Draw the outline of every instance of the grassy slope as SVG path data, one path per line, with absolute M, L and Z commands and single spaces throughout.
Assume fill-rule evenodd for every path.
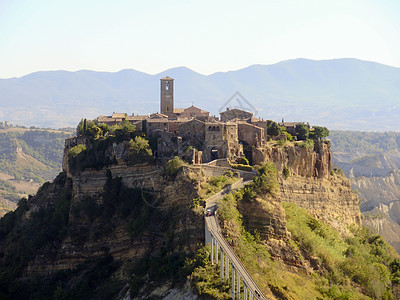
M 330 226 L 311 217 L 305 210 L 288 203 L 281 203 L 286 213 L 286 228 L 291 234 L 289 240 L 284 241 L 295 252 L 301 252 L 300 262 L 304 265 L 318 265 L 306 273 L 302 268 L 295 268 L 277 260 L 272 260 L 265 243 L 257 234 L 248 232 L 242 223 L 242 217 L 237 208 L 238 201 L 243 201 L 243 192 L 229 194 L 219 205 L 219 214 L 227 237 L 242 260 L 267 297 L 282 299 L 368 299 L 372 298 L 387 299 L 393 299 L 398 296 L 397 283 L 400 277 L 398 270 L 395 266 L 399 261 L 394 251 L 380 236 L 372 234 L 363 228 L 353 228 L 351 236 L 343 237 Z M 269 201 L 269 196 L 264 195 L 263 201 Z
M 15 204 L 20 198 L 35 194 L 41 183 L 47 180 L 52 180 L 61 170 L 61 164 L 64 139 L 72 134 L 71 132 L 48 129 L 30 129 L 13 127 L 0 130 L 0 182 L 0 196 L 1 200 L 0 205 L 0 217 L 9 211 L 15 209 Z

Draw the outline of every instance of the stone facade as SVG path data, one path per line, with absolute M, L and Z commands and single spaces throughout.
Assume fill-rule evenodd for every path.
M 239 141 L 246 143 L 246 145 L 253 146 L 260 146 L 264 141 L 264 129 L 260 127 L 244 122 L 240 122 L 242 123 L 238 123 Z
M 231 109 L 227 108 L 227 110 L 223 112 L 220 113 L 220 118 L 222 122 L 227 122 L 231 120 L 237 119 L 244 120 L 251 118 L 254 115 L 250 112 L 238 109 Z
M 188 108 L 180 110 L 180 109 L 175 110 L 175 111 L 179 118 L 195 118 L 202 121 L 208 121 L 209 117 L 209 112 L 202 110 L 192 105 L 193 106 L 188 107 Z
M 161 158 L 171 158 L 176 155 L 196 157 L 196 159 L 188 158 L 188 160 L 195 162 L 201 161 L 206 162 L 221 158 L 227 158 L 234 161 L 243 156 L 245 151 L 246 155 L 252 155 L 252 147 L 260 147 L 269 139 L 267 130 L 272 121 L 255 118 L 251 112 L 239 109 L 228 109 L 220 114 L 220 118 L 210 117 L 210 113 L 192 105 L 187 108 L 174 108 L 174 79 L 168 76 L 160 79 L 160 113 L 154 113 L 148 116 L 129 115 L 122 113 L 114 113 L 110 116 L 101 116 L 97 119 L 97 123 L 104 123 L 110 125 L 114 125 L 126 120 L 135 125 L 137 131 L 145 131 L 147 136 L 158 138 L 156 157 Z M 294 136 L 296 123 L 287 123 L 280 123 L 286 127 L 288 132 Z M 197 152 L 188 154 L 193 147 Z
M 160 88 L 160 111 L 161 113 L 166 115 L 169 117 L 174 117 L 174 79 L 171 78 L 167 76 L 159 80 L 161 81 Z

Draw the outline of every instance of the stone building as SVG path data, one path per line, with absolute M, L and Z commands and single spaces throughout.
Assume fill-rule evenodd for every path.
M 195 118 L 199 120 L 206 121 L 208 121 L 209 117 L 209 112 L 202 110 L 192 105 L 192 106 L 189 107 L 185 109 L 174 109 L 174 111 L 178 118 Z
M 246 144 L 246 146 L 260 146 L 264 141 L 264 129 L 255 125 L 247 123 L 248 122 L 239 122 L 238 125 L 239 141 Z
M 226 111 L 220 113 L 220 116 L 221 122 L 227 122 L 231 120 L 237 119 L 242 120 L 246 120 L 252 117 L 254 115 L 250 112 L 238 109 L 231 109 L 227 108 Z
M 201 149 L 204 146 L 205 142 L 205 122 L 202 121 L 197 119 L 192 119 L 192 120 L 182 123 L 179 126 L 179 136 L 181 136 L 184 142 L 185 141 L 186 141 L 191 145 L 197 148 L 197 149 Z
M 165 77 L 160 79 L 161 84 L 160 85 L 160 112 L 165 115 L 166 115 L 171 118 L 175 117 L 174 110 L 174 79 L 167 76 Z
M 267 129 L 272 121 L 255 118 L 252 113 L 241 109 L 228 109 L 220 114 L 220 119 L 210 116 L 210 113 L 192 105 L 187 108 L 174 108 L 174 79 L 167 76 L 160 79 L 160 113 L 154 113 L 148 116 L 133 115 L 129 116 L 124 113 L 114 113 L 110 116 L 99 116 L 96 122 L 111 125 L 117 124 L 125 120 L 136 126 L 136 130 L 145 131 L 148 136 L 157 138 L 157 145 L 156 156 L 165 159 L 178 155 L 182 157 L 189 157 L 192 162 L 208 162 L 220 158 L 229 158 L 232 162 L 245 155 L 251 155 L 253 147 L 257 147 L 268 141 Z M 295 132 L 295 125 L 304 123 L 279 123 L 287 128 L 288 133 Z

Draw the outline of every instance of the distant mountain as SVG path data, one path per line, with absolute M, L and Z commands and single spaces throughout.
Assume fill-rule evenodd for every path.
M 56 127 L 75 126 L 82 117 L 93 118 L 102 114 L 110 114 L 114 111 L 141 114 L 153 113 L 159 110 L 159 79 L 166 75 L 175 78 L 175 107 L 187 107 L 193 104 L 217 115 L 225 102 L 238 90 L 256 109 L 257 115 L 266 119 L 293 121 L 305 121 L 335 129 L 344 129 L 377 131 L 400 131 L 400 68 L 354 59 L 341 59 L 317 61 L 302 59 L 283 61 L 273 65 L 255 65 L 235 71 L 220 72 L 205 76 L 184 67 L 173 68 L 155 75 L 151 75 L 133 70 L 123 70 L 115 73 L 86 71 L 69 72 L 65 71 L 53 71 L 33 73 L 20 78 L 0 79 L 0 120 L 7 120 L 13 123 L 46 127 Z M 228 106 L 237 106 L 238 102 L 232 101 Z

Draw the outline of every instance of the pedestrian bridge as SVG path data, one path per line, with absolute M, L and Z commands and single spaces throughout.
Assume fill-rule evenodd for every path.
M 233 250 L 223 236 L 220 231 L 216 214 L 216 201 L 234 189 L 244 186 L 243 179 L 240 179 L 229 187 L 223 190 L 217 194 L 207 199 L 207 208 L 210 208 L 212 212 L 210 216 L 205 216 L 205 243 L 211 246 L 211 264 L 220 264 L 220 277 L 222 281 L 226 281 L 231 280 L 231 287 L 232 299 L 251 299 L 267 299 L 265 297 L 244 266 Z

